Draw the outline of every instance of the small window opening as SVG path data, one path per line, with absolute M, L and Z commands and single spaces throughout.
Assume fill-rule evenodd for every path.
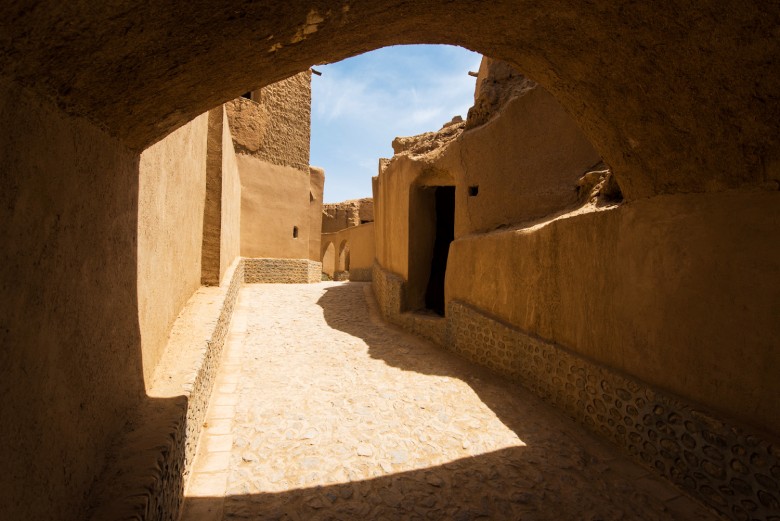
M 298 233 L 299 231 L 297 226 L 294 226 L 293 229 L 293 238 L 298 238 Z
M 360 223 L 362 224 L 366 224 L 374 221 L 366 220 L 361 220 Z
M 242 93 L 241 97 L 244 98 L 251 100 L 252 100 L 252 92 L 248 92 L 243 94 Z
M 468 187 L 468 195 L 472 197 L 478 195 L 479 191 L 479 186 L 477 185 L 473 185 Z

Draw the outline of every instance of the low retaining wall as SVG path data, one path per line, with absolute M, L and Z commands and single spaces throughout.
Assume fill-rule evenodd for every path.
M 320 282 L 322 277 L 322 263 L 304 259 L 251 258 L 250 258 L 244 258 L 245 283 L 313 283 Z
M 229 269 L 221 286 L 202 286 L 188 301 L 172 328 L 169 341 L 145 400 L 128 420 L 126 432 L 118 438 L 106 467 L 91 493 L 89 518 L 93 521 L 114 521 L 120 519 L 132 519 L 144 521 L 178 521 L 185 486 L 197 446 L 238 293 L 244 283 L 271 282 L 312 283 L 321 281 L 321 263 L 302 259 L 274 259 L 240 258 Z
M 446 320 L 442 317 L 431 315 L 407 312 L 402 311 L 405 298 L 404 280 L 398 275 L 385 270 L 376 262 L 372 268 L 372 287 L 382 315 L 386 320 L 439 345 L 444 346 L 446 342 Z
M 712 508 L 734 519 L 772 519 L 780 510 L 780 447 L 759 435 L 646 384 L 589 361 L 559 346 L 530 335 L 462 302 L 449 302 L 441 333 L 433 334 L 401 311 L 404 291 L 403 279 L 374 264 L 373 287 L 379 308 L 385 319 L 424 337 L 439 336 L 440 345 L 476 363 L 490 368 L 527 388 L 600 436 L 607 439 L 687 492 Z
M 372 268 L 351 268 L 349 272 L 349 281 L 366 282 L 370 282 L 372 279 Z
M 190 298 L 174 324 L 166 350 L 160 362 L 147 398 L 129 419 L 126 433 L 119 437 L 108 463 L 91 494 L 90 520 L 97 521 L 132 519 L 154 521 L 177 521 L 181 506 L 186 482 L 204 420 L 234 307 L 244 278 L 244 260 L 238 259 L 228 271 L 221 286 L 202 287 Z

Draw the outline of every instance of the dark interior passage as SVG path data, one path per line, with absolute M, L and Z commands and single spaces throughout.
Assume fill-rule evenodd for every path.
M 445 276 L 449 247 L 454 238 L 455 194 L 455 187 L 445 186 L 435 188 L 435 239 L 430 273 L 425 298 L 426 308 L 430 309 L 443 316 L 445 301 L 444 296 Z

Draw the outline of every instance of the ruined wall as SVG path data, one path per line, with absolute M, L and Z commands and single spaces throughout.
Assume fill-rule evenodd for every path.
M 580 130 L 556 100 L 539 86 L 524 91 L 520 96 L 512 98 L 483 126 L 466 131 L 444 151 L 436 166 L 452 173 L 455 179 L 456 193 L 456 237 L 471 233 L 486 231 L 510 224 L 528 221 L 559 211 L 577 202 L 577 180 L 591 167 L 602 160 Z
M 206 169 L 207 135 L 209 128 L 207 112 L 142 153 L 140 161 L 138 227 L 138 311 L 143 350 L 144 377 L 149 381 L 165 347 L 170 328 L 182 307 L 201 284 L 201 252 L 203 236 L 203 217 L 206 188 Z
M 268 120 L 269 116 L 267 107 L 250 99 L 240 97 L 224 103 L 225 110 L 227 114 L 235 152 L 243 154 L 253 155 L 263 159 L 262 147 L 265 140 L 269 124 Z
M 307 70 L 289 78 L 272 84 L 260 90 L 257 102 L 264 106 L 268 115 L 267 128 L 259 157 L 273 164 L 287 166 L 308 172 L 310 153 L 311 89 L 311 71 Z
M 238 98 L 226 103 L 231 129 L 237 153 L 252 155 L 264 161 L 277 165 L 292 167 L 306 172 L 309 166 L 310 148 L 311 92 L 311 72 L 308 70 L 253 92 L 253 100 Z
M 290 167 L 273 165 L 248 155 L 240 154 L 237 159 L 242 186 L 241 221 L 241 255 L 247 257 L 263 257 L 305 259 L 309 258 L 310 188 L 310 178 L 308 170 L 304 172 Z M 298 236 L 294 238 L 294 227 L 298 227 Z
M 138 155 L 84 120 L 71 118 L 22 89 L 0 82 L 0 121 L 4 122 L 4 131 L 0 133 L 0 245 L 0 347 L 0 462 L 0 495 L 4 500 L 2 516 L 7 519 L 82 519 L 85 500 L 92 483 L 104 464 L 106 451 L 125 420 L 125 414 L 145 396 L 137 300 Z
M 476 128 L 486 123 L 499 113 L 501 108 L 513 98 L 521 96 L 526 92 L 534 88 L 538 85 L 526 77 L 519 71 L 507 62 L 483 56 L 481 60 L 475 84 L 474 95 L 474 104 L 468 111 L 466 129 Z
M 346 228 L 374 221 L 374 206 L 372 198 L 361 198 L 363 199 L 350 200 L 338 203 L 332 203 L 324 204 L 322 212 L 322 225 L 324 233 L 330 233 L 339 231 Z

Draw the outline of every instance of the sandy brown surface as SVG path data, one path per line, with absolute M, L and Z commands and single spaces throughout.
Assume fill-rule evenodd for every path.
M 601 519 L 713 519 L 704 509 L 597 440 L 526 391 L 460 359 L 435 346 L 383 323 L 377 316 L 368 284 L 331 282 L 311 285 L 249 285 L 242 289 L 192 477 L 189 482 L 183 520 L 250 519 L 526 519 L 530 520 Z

